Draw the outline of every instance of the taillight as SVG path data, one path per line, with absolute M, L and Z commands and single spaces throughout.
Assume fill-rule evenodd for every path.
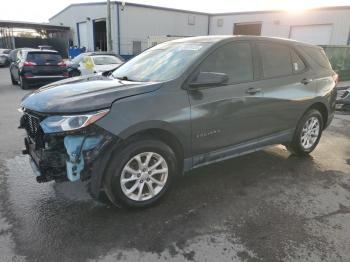
M 69 77 L 69 73 L 68 72 L 64 72 L 63 75 L 65 77 Z
M 37 64 L 34 62 L 29 61 L 25 61 L 23 64 L 23 66 L 32 67 L 36 66 Z
M 339 78 L 338 74 L 335 74 L 332 76 L 335 83 L 336 84 L 338 84 L 339 80 Z
M 57 64 L 57 65 L 61 67 L 64 67 L 65 69 L 66 65 L 64 62 L 65 61 L 62 61 Z

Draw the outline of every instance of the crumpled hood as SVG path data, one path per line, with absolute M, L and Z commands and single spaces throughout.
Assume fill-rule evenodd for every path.
M 119 99 L 135 95 L 151 92 L 160 88 L 161 83 L 147 82 L 134 82 L 108 78 L 101 75 L 93 75 L 95 76 L 76 77 L 56 82 L 43 87 L 28 95 L 23 98 L 20 106 L 33 111 L 44 113 L 55 113 L 59 114 L 64 113 L 73 113 L 93 111 L 110 107 L 113 102 Z

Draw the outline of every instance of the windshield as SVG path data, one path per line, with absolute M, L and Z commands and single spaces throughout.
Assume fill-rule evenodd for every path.
M 120 67 L 112 74 L 114 78 L 143 82 L 150 81 L 166 81 L 174 79 L 183 73 L 194 60 L 208 48 L 209 44 L 203 43 L 177 43 L 171 42 L 169 43 L 164 43 L 147 50 L 124 64 Z
M 102 65 L 115 64 L 119 64 L 123 62 L 118 58 L 114 56 L 104 56 L 100 55 L 98 56 L 93 56 L 93 60 L 95 65 Z

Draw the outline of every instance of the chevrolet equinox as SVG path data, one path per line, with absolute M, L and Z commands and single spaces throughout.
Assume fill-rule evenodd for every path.
M 164 195 L 176 176 L 198 167 L 259 150 L 269 145 L 284 144 L 294 155 L 306 155 L 313 151 L 319 142 L 322 132 L 330 123 L 333 117 L 336 97 L 335 86 L 338 79 L 321 47 L 284 39 L 247 36 L 207 36 L 187 38 L 163 43 L 145 51 L 109 74 L 70 78 L 50 84 L 33 92 L 22 100 L 20 110 L 23 114 L 19 126 L 27 131 L 24 154 L 29 154 L 32 166 L 36 173 L 38 182 L 86 181 L 91 195 L 97 199 L 103 190 L 114 205 L 118 206 L 141 207 L 152 205 Z

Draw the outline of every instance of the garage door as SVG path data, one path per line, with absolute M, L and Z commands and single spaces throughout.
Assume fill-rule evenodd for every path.
M 81 22 L 83 23 L 78 23 L 78 31 L 79 43 L 80 47 L 88 47 L 88 43 L 87 30 L 87 23 L 85 22 Z
M 313 44 L 320 45 L 326 45 L 330 44 L 331 37 L 332 33 L 332 25 L 306 25 L 304 26 L 293 26 L 291 27 L 291 31 L 290 38 L 295 40 Z

